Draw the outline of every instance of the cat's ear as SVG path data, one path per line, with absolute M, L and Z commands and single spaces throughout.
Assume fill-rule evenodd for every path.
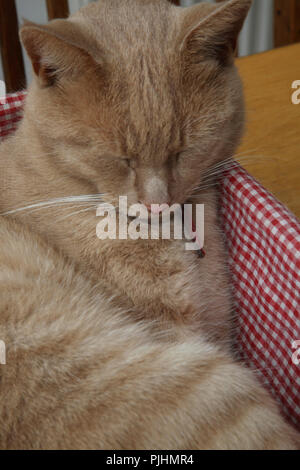
M 242 28 L 244 22 L 252 3 L 252 0 L 229 0 L 214 4 L 206 4 L 205 9 L 203 4 L 196 5 L 184 10 L 184 26 L 185 34 L 181 43 L 181 50 L 188 55 L 196 63 L 206 59 L 212 58 L 223 64 L 231 63 L 236 48 L 238 36 Z
M 46 25 L 39 25 L 26 20 L 20 31 L 20 36 L 28 55 L 31 60 L 34 72 L 41 86 L 52 86 L 61 77 L 65 76 L 69 77 L 80 72 L 94 61 L 89 51 L 89 46 L 86 39 L 80 30 L 77 25 L 68 20 L 55 20 Z

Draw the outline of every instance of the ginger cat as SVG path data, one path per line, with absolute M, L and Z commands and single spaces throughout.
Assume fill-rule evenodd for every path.
M 176 7 L 165 0 L 103 0 L 89 5 L 67 20 L 56 20 L 44 26 L 26 22 L 21 31 L 21 37 L 33 65 L 35 76 L 26 101 L 24 118 L 15 135 L 0 146 L 0 338 L 7 346 L 7 364 L 0 367 L 0 449 L 295 449 L 299 447 L 299 435 L 282 419 L 274 401 L 261 386 L 253 373 L 235 360 L 231 348 L 231 290 L 223 238 L 219 225 L 217 187 L 211 184 L 217 171 L 234 153 L 242 134 L 244 122 L 242 88 L 233 60 L 236 41 L 251 3 L 247 0 L 231 0 L 217 5 L 203 3 L 187 9 Z M 193 252 L 186 251 L 183 240 L 99 240 L 96 236 L 96 205 L 106 203 L 117 206 L 119 195 L 128 196 L 129 205 L 141 201 L 146 205 L 192 201 L 205 204 L 205 258 L 201 259 Z

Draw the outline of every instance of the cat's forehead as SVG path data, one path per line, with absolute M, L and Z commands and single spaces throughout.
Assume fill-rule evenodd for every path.
M 113 102 L 120 100 L 122 105 L 118 106 L 119 119 L 122 124 L 121 134 L 126 137 L 123 140 L 126 153 L 131 153 L 131 149 L 144 148 L 143 154 L 147 155 L 147 146 L 153 150 L 156 141 L 162 148 L 170 146 L 163 135 L 170 136 L 177 142 L 178 132 L 178 122 L 179 88 L 174 85 L 180 74 L 175 62 L 176 58 L 174 39 L 177 33 L 178 25 L 177 10 L 171 3 L 162 1 L 155 2 L 130 0 L 126 1 L 113 0 L 107 1 L 103 0 L 89 5 L 74 16 L 103 51 L 105 57 L 112 66 L 110 80 L 113 85 L 114 97 Z M 151 143 L 148 136 L 151 135 Z
M 175 7 L 172 3 L 166 0 L 103 0 L 89 4 L 70 19 L 79 25 L 90 45 L 89 52 L 95 51 L 105 73 L 105 92 L 99 87 L 99 95 L 101 102 L 94 99 L 95 116 L 103 113 L 104 106 L 112 128 L 120 130 L 119 135 L 125 154 L 130 155 L 135 153 L 146 157 L 155 154 L 159 158 L 160 151 L 164 155 L 182 148 L 187 133 L 198 132 L 197 116 L 205 115 L 206 127 L 209 131 L 213 119 L 219 112 L 214 103 L 218 103 L 220 109 L 224 109 L 223 97 L 228 82 L 224 83 L 223 92 L 219 93 L 221 85 L 214 85 L 217 80 L 221 81 L 222 73 L 217 60 L 202 61 L 201 47 L 207 49 L 205 37 L 196 31 L 189 43 L 185 42 L 186 34 L 195 23 L 194 10 Z M 208 15 L 215 5 L 205 3 L 197 7 L 197 20 Z M 183 42 L 185 46 L 184 54 L 179 52 Z M 220 40 L 218 28 L 216 41 Z M 185 73 L 188 66 L 190 73 Z M 193 54 L 196 46 L 197 53 Z
M 173 43 L 179 23 L 179 14 L 176 8 L 168 1 L 146 1 L 128 0 L 124 1 L 116 0 L 101 0 L 85 7 L 72 17 L 75 19 L 79 19 L 91 36 L 101 45 L 106 47 L 111 53 L 120 54 L 131 51 L 132 54 L 138 44 L 140 50 L 144 47 L 160 45 L 160 50 L 162 51 Z

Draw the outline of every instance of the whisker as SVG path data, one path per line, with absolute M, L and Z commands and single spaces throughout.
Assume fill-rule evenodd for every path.
M 74 213 L 69 214 L 62 218 L 60 218 L 60 220 L 64 220 L 70 217 L 83 213 L 90 211 L 95 211 L 95 216 L 97 215 L 97 211 L 98 207 L 107 207 L 107 209 L 111 209 L 111 204 L 105 203 L 94 203 L 87 208 L 86 209 L 82 209 L 78 211 L 72 212 Z M 73 206 L 73 208 L 75 207 L 77 206 Z M 113 208 L 116 209 L 116 207 Z M 68 209 L 70 208 L 69 206 Z
M 192 192 L 196 192 L 196 191 L 198 192 L 203 191 L 205 190 L 219 185 L 219 183 L 217 182 L 209 184 L 207 184 L 202 186 L 202 185 L 194 189 Z M 191 196 L 189 197 L 197 197 L 197 195 Z
M 203 177 L 203 179 L 211 178 L 213 176 L 218 176 L 218 175 L 235 168 L 240 166 L 240 164 L 251 163 L 255 158 L 256 160 L 257 156 L 253 157 L 254 156 L 242 156 L 242 154 L 238 161 L 232 158 L 227 159 L 214 165 L 204 172 Z
M 239 167 L 241 163 L 245 163 L 251 161 L 258 157 L 249 155 L 249 151 L 246 152 L 242 152 L 238 155 L 239 161 L 235 159 L 237 156 L 236 154 L 234 158 L 233 157 L 229 157 L 215 164 L 210 167 L 204 172 L 202 176 L 201 183 L 192 190 L 192 193 L 206 190 L 207 189 L 219 185 L 219 177 L 223 175 L 225 172 L 230 171 L 234 169 Z M 254 152 L 257 149 L 253 149 Z
M 96 195 L 91 195 L 71 196 L 59 198 L 51 199 L 53 200 L 44 201 L 36 203 L 32 203 L 26 206 L 13 209 L 0 214 L 2 216 L 11 215 L 22 212 L 27 211 L 33 211 L 50 208 L 51 207 L 60 207 L 65 206 L 69 204 L 75 204 L 79 205 L 84 204 L 89 204 L 94 201 L 95 202 L 101 202 L 103 194 L 98 194 Z
M 79 214 L 88 212 L 89 211 L 95 211 L 95 217 L 96 215 L 96 208 L 94 207 L 88 207 L 88 208 L 73 212 L 64 217 L 59 219 L 60 221 L 65 220 L 73 216 L 75 216 Z M 97 206 L 98 208 L 98 205 Z
M 221 176 L 225 174 L 224 173 L 239 167 L 239 164 L 233 164 L 222 168 L 218 169 L 214 172 L 212 172 L 209 174 L 203 176 L 201 181 L 202 183 L 205 181 L 209 181 L 213 179 L 216 179 Z
M 237 156 L 233 157 L 228 157 L 230 158 L 221 161 L 211 167 L 210 167 L 208 171 L 212 169 L 213 170 L 217 168 L 223 167 L 229 164 L 233 164 L 231 163 L 238 164 L 247 161 L 252 160 L 257 158 L 257 156 L 253 156 L 246 154 L 248 155 L 239 154 L 238 159 L 237 161 Z

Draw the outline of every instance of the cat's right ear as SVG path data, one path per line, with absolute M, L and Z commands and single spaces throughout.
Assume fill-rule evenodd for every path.
M 183 9 L 184 25 L 184 38 L 181 42 L 180 50 L 195 64 L 208 59 L 214 60 L 223 65 L 232 63 L 236 47 L 239 34 L 252 3 L 252 0 L 227 0 L 220 3 L 200 3 L 189 8 Z
M 82 72 L 86 67 L 95 64 L 89 49 L 89 44 L 77 25 L 68 20 L 55 20 L 46 25 L 39 25 L 26 20 L 20 31 L 20 36 L 23 44 L 32 63 L 34 72 L 40 86 L 45 87 L 52 86 L 60 79 L 64 77 L 73 77 L 77 74 Z

